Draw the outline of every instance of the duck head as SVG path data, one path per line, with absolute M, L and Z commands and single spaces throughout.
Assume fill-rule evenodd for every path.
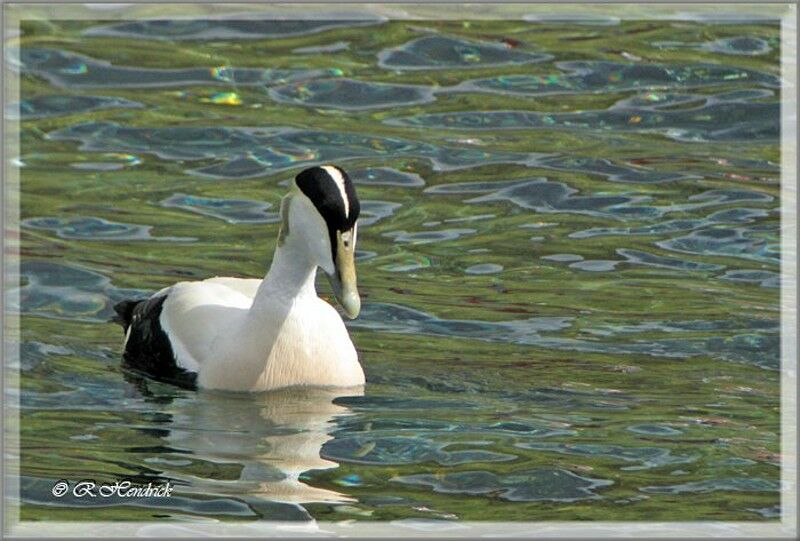
M 289 236 L 305 246 L 304 252 L 312 264 L 322 269 L 328 277 L 336 297 L 346 316 L 351 319 L 359 315 L 361 304 L 357 286 L 355 263 L 355 250 L 357 234 L 357 221 L 360 211 L 360 206 L 353 183 L 343 169 L 333 165 L 310 167 L 298 174 L 292 184 L 292 191 L 282 200 L 281 210 L 282 224 L 278 244 L 284 243 Z

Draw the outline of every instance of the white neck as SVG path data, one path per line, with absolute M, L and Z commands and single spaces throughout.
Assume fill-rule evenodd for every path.
M 317 265 L 313 263 L 303 246 L 298 246 L 291 236 L 287 236 L 284 243 L 276 248 L 270 268 L 256 294 L 251 311 L 262 311 L 270 305 L 274 306 L 276 301 L 290 303 L 296 299 L 311 296 L 316 297 L 315 281 Z
M 235 332 L 231 332 L 218 345 L 221 359 L 230 357 L 229 352 L 238 352 L 236 359 L 236 370 L 232 371 L 223 363 L 210 365 L 201 376 L 226 382 L 222 388 L 247 389 L 258 382 L 265 370 L 265 364 L 279 335 L 284 329 L 284 323 L 298 302 L 311 296 L 316 297 L 315 283 L 316 265 L 311 262 L 306 251 L 287 236 L 284 243 L 276 249 L 270 269 L 258 289 L 251 306 L 240 322 Z

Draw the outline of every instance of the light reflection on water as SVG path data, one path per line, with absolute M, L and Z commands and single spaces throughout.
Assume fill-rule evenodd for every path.
M 387 520 L 444 526 L 454 520 L 766 520 L 778 516 L 779 224 L 777 24 L 655 21 L 643 32 L 637 22 L 598 18 L 485 21 L 480 29 L 425 21 L 425 28 L 353 14 L 335 21 L 161 20 L 48 27 L 56 43 L 80 43 L 80 48 L 41 46 L 42 28 L 26 32 L 9 58 L 22 76 L 22 258 L 18 310 L 24 315 L 20 350 L 24 517 L 141 520 L 167 516 L 177 520 Z M 350 170 L 363 202 L 358 257 L 364 305 L 361 316 L 348 324 L 368 376 L 365 390 L 289 390 L 257 396 L 184 391 L 125 372 L 119 366 L 121 331 L 107 322 L 114 302 L 151 293 L 176 281 L 220 275 L 263 276 L 277 232 L 277 209 L 288 179 L 303 167 L 331 160 Z M 175 483 L 175 498 L 101 501 L 53 500 L 52 483 L 100 476 Z M 141 45 L 157 39 L 158 53 Z

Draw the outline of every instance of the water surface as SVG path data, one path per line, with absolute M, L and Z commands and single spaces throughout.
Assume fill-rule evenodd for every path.
M 627 21 L 611 18 L 531 18 L 515 21 L 393 21 L 355 16 L 334 21 L 26 21 L 11 63 L 21 75 L 21 118 L 22 254 L 18 309 L 22 314 L 20 356 L 23 520 L 350 520 L 442 525 L 442 521 L 481 520 L 767 521 L 779 517 L 779 24 L 771 21 Z M 113 302 L 145 296 L 177 281 L 220 275 L 262 277 L 275 247 L 279 206 L 289 178 L 308 165 L 333 161 L 350 171 L 362 200 L 358 264 L 364 311 L 349 327 L 368 377 L 365 389 L 335 392 L 307 390 L 248 395 L 186 391 L 129 374 L 119 367 L 122 331 L 110 322 Z M 52 497 L 54 481 L 87 479 L 175 483 L 173 498 L 86 500 Z

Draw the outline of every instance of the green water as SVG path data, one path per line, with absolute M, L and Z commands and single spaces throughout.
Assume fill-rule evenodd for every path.
M 729 25 L 695 21 L 595 21 L 603 24 L 509 21 L 370 21 L 319 28 L 199 23 L 111 27 L 100 21 L 28 21 L 12 57 L 21 77 L 21 265 L 20 424 L 22 520 L 491 520 L 760 521 L 779 517 L 779 24 L 765 21 Z M 114 302 L 151 293 L 180 280 L 222 276 L 261 277 L 266 273 L 277 235 L 276 214 L 287 180 L 309 164 L 332 161 L 350 171 L 362 202 L 358 268 L 364 313 L 348 326 L 369 380 L 362 397 L 310 390 L 248 395 L 187 391 L 135 377 L 120 368 L 121 330 L 107 321 Z M 130 501 L 53 497 L 51 487 L 59 479 L 174 483 L 173 497 Z

